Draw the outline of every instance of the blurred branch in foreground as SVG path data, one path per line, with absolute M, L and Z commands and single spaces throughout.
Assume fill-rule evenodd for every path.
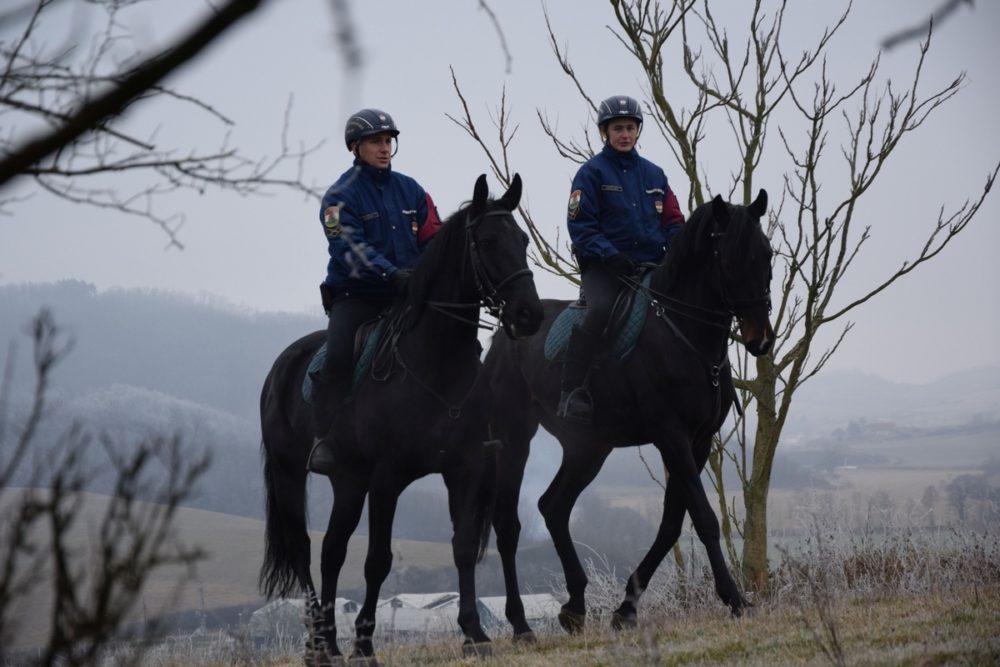
M 12 415 L 9 358 L 0 392 L 0 646 L 8 647 L 26 618 L 20 608 L 49 597 L 51 613 L 47 637 L 37 652 L 37 665 L 94 665 L 103 647 L 120 636 L 139 602 L 152 572 L 169 567 L 181 567 L 176 592 L 192 577 L 195 563 L 205 556 L 200 549 L 182 544 L 173 532 L 176 509 L 192 495 L 196 482 L 209 467 L 209 455 L 186 452 L 178 438 L 157 438 L 117 451 L 108 438 L 101 439 L 109 458 L 110 470 L 98 471 L 83 463 L 93 438 L 77 425 L 52 443 L 38 442 L 38 427 L 46 417 L 50 373 L 69 348 L 49 312 L 42 310 L 32 322 L 36 386 L 26 418 L 19 420 Z M 114 490 L 102 517 L 85 527 L 89 540 L 84 550 L 70 534 L 82 524 L 86 484 L 98 474 L 113 474 Z M 24 466 L 30 466 L 30 488 L 11 488 L 9 481 Z M 157 634 L 155 622 L 144 627 L 142 640 Z M 0 650 L 0 663 L 10 658 Z

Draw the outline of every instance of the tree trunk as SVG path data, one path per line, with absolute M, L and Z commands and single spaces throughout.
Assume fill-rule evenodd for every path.
M 745 518 L 742 567 L 746 586 L 752 591 L 767 595 L 769 587 L 767 505 L 773 461 L 781 431 L 781 427 L 775 407 L 777 373 L 772 358 L 757 358 L 757 377 L 752 383 L 752 392 L 756 398 L 757 412 L 757 424 L 752 461 L 752 472 L 744 490 Z

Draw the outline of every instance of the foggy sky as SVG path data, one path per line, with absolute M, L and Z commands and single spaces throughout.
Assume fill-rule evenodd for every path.
M 494 26 L 475 0 L 356 2 L 350 4 L 364 63 L 359 75 L 347 76 L 332 37 L 334 28 L 326 1 L 272 2 L 169 81 L 171 86 L 207 101 L 237 122 L 229 142 L 252 154 L 276 154 L 287 98 L 293 96 L 290 136 L 307 144 L 327 142 L 306 164 L 306 178 L 321 193 L 351 162 L 341 138 L 346 115 L 365 105 L 390 111 L 401 130 L 400 147 L 392 168 L 415 177 L 433 196 L 443 217 L 470 198 L 475 177 L 490 170 L 484 155 L 444 114 L 461 115 L 448 67 L 452 65 L 482 132 L 493 137 L 489 114 L 495 114 L 503 87 L 518 131 L 511 149 L 512 165 L 526 181 L 524 201 L 536 220 L 554 232 L 564 228 L 566 200 L 576 165 L 560 158 L 538 125 L 536 108 L 546 113 L 565 138 L 582 138 L 589 111 L 551 53 L 539 2 L 491 2 L 512 56 L 510 75 Z M 2 194 L 32 197 L 0 222 L 0 284 L 78 278 L 106 289 L 118 286 L 161 288 L 218 297 L 251 309 L 319 313 L 317 284 L 325 277 L 326 244 L 317 215 L 318 202 L 290 193 L 261 200 L 222 194 L 176 196 L 160 205 L 167 211 L 183 211 L 188 219 L 179 236 L 186 250 L 165 250 L 166 236 L 149 222 L 62 203 L 24 183 Z M 996 30 L 1000 25 L 1000 3 L 962 7 L 936 29 L 921 88 L 923 95 L 942 88 L 963 70 L 969 74 L 967 86 L 903 143 L 861 208 L 873 237 L 837 300 L 844 304 L 916 252 L 942 206 L 948 213 L 980 192 L 986 175 L 1000 157 L 1000 135 L 995 118 L 1000 92 Z M 828 368 L 858 368 L 897 381 L 927 381 L 956 370 L 1000 363 L 1000 301 L 994 293 L 1000 274 L 994 255 L 1000 244 L 1000 198 L 994 193 L 971 226 L 942 255 L 855 313 L 856 326 Z M 642 75 L 607 27 L 615 19 L 604 2 L 549 2 L 553 27 L 593 99 L 621 93 L 643 97 Z M 900 2 L 873 0 L 856 5 L 846 26 L 833 42 L 828 68 L 845 92 L 875 58 L 880 40 L 931 15 L 939 0 Z M 227 128 L 178 122 L 171 107 L 147 104 L 136 108 L 128 123 L 138 135 L 158 130 L 163 142 L 211 149 Z M 205 5 L 192 0 L 123 13 L 145 44 L 164 44 Z M 820 8 L 817 3 L 793 3 L 785 22 L 790 57 L 811 44 L 847 3 Z M 640 153 L 663 166 L 682 203 L 689 191 L 663 139 L 650 122 L 640 142 Z M 882 54 L 882 73 L 907 88 L 917 56 L 916 41 Z M 725 184 L 736 154 L 710 150 L 703 164 L 713 183 Z M 536 280 L 543 297 L 569 298 L 576 290 L 536 269 Z M 782 192 L 783 170 L 775 169 L 756 176 L 775 202 Z M 668 84 L 687 88 L 675 60 L 669 62 Z M 830 135 L 827 159 L 837 164 L 842 137 Z M 734 1 L 716 6 L 716 18 L 725 20 L 723 9 L 743 11 L 747 3 Z M 843 170 L 823 187 L 843 190 Z M 780 157 L 776 127 L 771 129 L 771 154 Z M 733 25 L 731 42 L 744 41 Z M 493 192 L 502 189 L 490 175 Z

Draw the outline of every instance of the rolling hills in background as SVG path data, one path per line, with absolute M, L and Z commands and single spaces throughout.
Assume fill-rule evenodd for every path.
M 0 286 L 0 342 L 16 344 L 10 350 L 12 415 L 24 414 L 32 390 L 31 341 L 25 333 L 33 315 L 46 306 L 74 346 L 52 373 L 50 410 L 37 441 L 53 443 L 76 422 L 121 447 L 155 435 L 180 435 L 189 447 L 211 451 L 214 463 L 203 481 L 193 507 L 257 518 L 263 517 L 263 494 L 260 473 L 258 406 L 260 386 L 275 357 L 290 342 L 323 326 L 322 314 L 255 313 L 224 303 L 156 291 L 116 290 L 102 292 L 87 283 L 67 281 L 57 283 Z M 932 438 L 942 430 L 996 430 L 1000 417 L 1000 368 L 973 369 L 921 385 L 897 384 L 859 371 L 827 371 L 813 378 L 796 394 L 778 460 L 800 448 L 817 450 L 860 443 L 899 441 L 903 438 Z M 422 539 L 449 539 L 445 507 L 430 501 L 403 503 L 397 523 L 400 536 Z M 542 431 L 536 438 L 524 488 L 531 504 L 559 466 L 560 447 Z M 596 483 L 618 484 L 622 480 L 648 480 L 644 465 L 633 452 L 615 452 Z M 311 525 L 324 525 L 331 496 L 325 483 L 312 483 L 310 491 Z M 419 482 L 411 493 L 442 493 L 439 478 Z M 107 482 L 95 481 L 92 491 L 105 492 Z

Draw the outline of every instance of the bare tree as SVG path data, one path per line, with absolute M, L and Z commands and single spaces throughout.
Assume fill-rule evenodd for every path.
M 764 181 L 757 171 L 765 154 L 783 153 L 788 165 L 782 195 L 770 216 L 769 234 L 776 249 L 776 289 L 773 316 L 777 340 L 771 354 L 750 360 L 745 354 L 735 361 L 742 408 L 754 408 L 755 423 L 740 421 L 718 441 L 711 463 L 730 557 L 740 565 L 748 586 L 761 592 L 768 590 L 767 502 L 775 453 L 797 389 L 823 369 L 852 328 L 850 314 L 936 256 L 972 222 L 993 185 L 1000 163 L 985 175 L 981 191 L 954 210 L 925 221 L 923 246 L 859 290 L 845 296 L 844 278 L 866 248 L 873 225 L 858 214 L 860 201 L 874 188 L 884 167 L 897 148 L 965 84 L 964 73 L 936 91 L 924 92 L 921 77 L 932 37 L 929 28 L 915 60 L 910 80 L 900 89 L 890 80 L 880 84 L 878 56 L 843 90 L 829 77 L 826 66 L 830 43 L 852 12 L 849 2 L 837 21 L 817 33 L 813 47 L 792 58 L 782 49 L 786 2 L 756 2 L 738 41 L 716 20 L 710 0 L 608 0 L 615 21 L 611 29 L 646 81 L 647 132 L 660 131 L 684 177 L 690 182 L 688 208 L 703 204 L 711 191 L 748 204 Z M 499 145 L 480 132 L 456 83 L 466 118 L 455 121 L 489 154 L 498 178 L 509 181 L 508 152 L 513 133 L 504 100 L 492 121 L 499 131 Z M 552 273 L 569 276 L 577 270 L 564 246 L 548 241 L 530 216 L 522 211 L 538 250 L 535 260 Z M 710 171 L 700 152 L 711 126 L 713 139 L 728 128 L 729 151 L 738 167 L 725 176 Z M 540 109 L 537 115 L 560 156 L 580 163 L 594 153 L 591 141 L 559 138 Z M 722 461 L 728 457 L 739 473 L 745 518 L 738 517 L 722 483 Z M 595 103 L 561 48 L 546 14 L 551 46 L 562 68 L 592 111 Z M 823 180 L 836 172 L 838 155 L 846 184 L 841 190 Z M 831 346 L 819 346 L 817 332 L 838 327 Z M 831 137 L 841 137 L 840 151 L 831 160 L 826 151 Z M 743 538 L 742 554 L 737 555 L 734 531 Z M 670 66 L 666 59 L 676 54 L 678 61 Z
M 73 9 L 92 14 L 95 7 L 103 12 L 103 27 L 93 35 L 77 34 L 67 43 L 51 44 L 52 27 L 66 21 L 69 3 L 55 0 L 34 0 L 0 13 L 0 28 L 6 36 L 0 40 L 0 113 L 4 128 L 0 134 L 0 191 L 20 177 L 32 179 L 39 190 L 59 198 L 144 218 L 162 227 L 172 245 L 180 246 L 176 233 L 184 221 L 182 214 L 163 214 L 157 204 L 163 195 L 180 190 L 204 191 L 215 188 L 249 196 L 280 187 L 315 197 L 314 189 L 303 182 L 303 160 L 319 146 L 292 145 L 288 137 L 288 111 L 275 156 L 252 157 L 229 144 L 228 130 L 235 122 L 212 104 L 174 89 L 163 83 L 171 74 L 200 55 L 209 44 L 265 3 L 261 0 L 229 0 L 211 9 L 201 23 L 159 52 L 142 54 L 123 25 L 122 13 L 144 0 L 90 0 Z M 171 102 L 219 124 L 218 147 L 207 150 L 164 145 L 157 127 L 139 131 L 135 115 L 152 102 Z M 346 55 L 356 51 L 349 25 L 337 35 Z M 0 197 L 0 213 L 10 214 L 17 202 L 16 196 Z M 123 179 L 124 174 L 137 174 L 136 179 Z

